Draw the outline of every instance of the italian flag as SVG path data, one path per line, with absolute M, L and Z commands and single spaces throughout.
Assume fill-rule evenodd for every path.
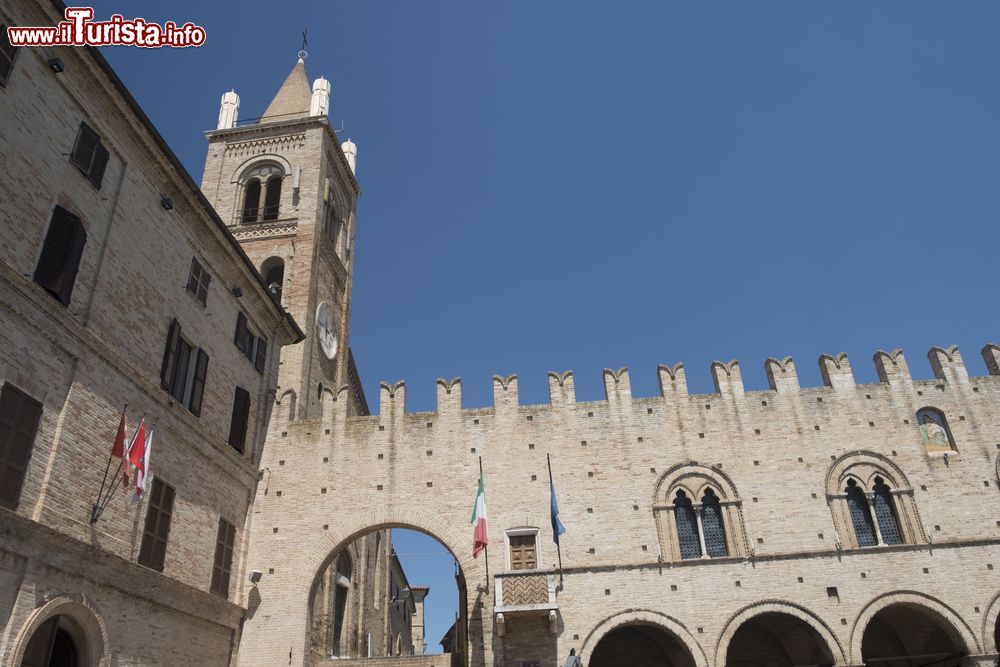
M 476 558 L 487 546 L 489 541 L 488 536 L 486 503 L 485 498 L 485 491 L 482 470 L 480 470 L 480 477 L 471 522 L 474 528 L 473 543 L 473 557 Z

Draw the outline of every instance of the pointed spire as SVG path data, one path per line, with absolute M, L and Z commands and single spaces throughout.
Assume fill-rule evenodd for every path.
M 287 120 L 296 118 L 307 117 L 310 109 L 311 91 L 304 65 L 304 60 L 300 57 L 292 70 L 267 108 L 259 122 Z

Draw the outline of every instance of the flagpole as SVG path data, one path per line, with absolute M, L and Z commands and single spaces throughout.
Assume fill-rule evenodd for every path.
M 105 491 L 105 486 L 110 468 L 111 461 L 114 457 L 114 447 L 109 455 L 101 485 L 97 498 L 97 502 L 92 507 L 92 511 L 90 521 L 91 524 L 96 523 L 100 515 L 98 509 Z M 123 408 L 122 416 L 120 420 L 120 424 L 125 423 L 125 417 L 128 405 L 126 403 Z
M 558 563 L 559 569 L 560 587 L 563 583 L 563 577 L 561 555 L 561 545 L 557 535 L 555 535 L 555 540 L 557 547 Z M 547 453 L 547 460 L 550 483 L 550 493 L 552 493 L 554 488 L 550 454 Z M 553 527 L 554 532 L 555 534 L 555 527 Z
M 487 542 L 484 548 L 486 575 L 486 592 L 489 593 L 490 587 L 488 552 L 488 534 L 487 537 Z M 479 456 L 480 480 L 483 480 L 482 457 Z M 485 484 L 483 484 L 484 506 L 485 504 Z
M 99 508 L 95 507 L 97 510 L 96 516 L 91 519 L 94 524 L 102 515 L 114 494 L 117 489 L 117 481 L 109 486 L 107 493 L 101 502 Z M 139 429 L 138 426 L 127 449 L 125 450 L 117 468 L 114 476 L 116 480 L 125 463 L 138 435 Z M 142 426 L 146 413 L 143 413 L 139 423 Z

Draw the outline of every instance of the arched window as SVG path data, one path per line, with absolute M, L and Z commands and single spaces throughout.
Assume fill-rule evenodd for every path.
M 888 545 L 894 545 L 903 543 L 891 494 L 889 488 L 881 477 L 876 477 L 874 481 L 873 508 L 882 542 Z
M 245 187 L 244 203 L 241 216 L 241 222 L 246 223 L 256 222 L 258 220 L 261 189 L 261 181 L 255 177 L 246 182 Z
M 267 181 L 265 197 L 262 218 L 265 221 L 277 220 L 279 216 L 280 203 L 281 197 L 282 175 L 273 175 Z
M 947 453 L 957 451 L 954 438 L 945 416 L 942 411 L 932 407 L 924 407 L 917 411 L 916 419 L 926 451 L 930 453 Z
M 268 290 L 280 299 L 283 291 L 284 269 L 284 261 L 279 257 L 269 257 L 261 266 L 261 273 Z
M 683 490 L 678 490 L 674 501 L 677 533 L 681 559 L 687 559 L 698 558 L 702 556 L 697 519 L 692 503 Z
M 908 480 L 898 466 L 884 456 L 870 452 L 853 452 L 841 457 L 833 463 L 827 477 L 827 497 L 842 546 L 848 549 L 888 545 L 923 543 L 927 541 Z
M 702 499 L 702 531 L 707 555 L 714 557 L 722 557 L 728 555 L 723 527 L 723 520 L 719 500 L 712 489 L 708 487 Z
M 849 479 L 845 490 L 847 495 L 847 500 L 855 536 L 859 547 L 875 546 L 877 542 L 872 518 L 867 498 L 854 479 Z
M 659 480 L 654 501 L 654 512 L 660 541 L 661 557 L 668 561 L 716 557 L 745 556 L 749 553 L 742 514 L 742 503 L 731 480 L 720 471 L 694 463 L 684 463 L 671 467 Z

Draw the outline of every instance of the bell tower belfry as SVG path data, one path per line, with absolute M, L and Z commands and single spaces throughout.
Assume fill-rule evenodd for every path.
M 333 391 L 345 383 L 351 385 L 352 412 L 368 413 L 348 344 L 357 199 L 361 195 L 355 176 L 357 147 L 350 140 L 340 143 L 329 119 L 331 84 L 323 77 L 316 79 L 310 87 L 302 54 L 260 118 L 239 122 L 239 97 L 233 90 L 223 95 L 216 129 L 205 133 L 209 143 L 201 189 L 270 287 L 307 335 L 303 343 L 282 349 L 276 409 L 288 419 L 319 417 L 325 389 Z M 244 337 L 255 335 L 253 322 L 245 322 Z M 241 340 L 240 323 L 236 323 L 235 342 Z

